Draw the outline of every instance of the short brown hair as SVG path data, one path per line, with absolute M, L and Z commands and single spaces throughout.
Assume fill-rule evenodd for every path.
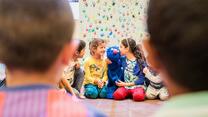
M 92 55 L 94 55 L 94 50 L 97 49 L 98 46 L 103 43 L 106 43 L 105 40 L 97 38 L 95 38 L 89 43 L 90 53 Z
M 73 18 L 69 4 L 67 0 L 0 0 L 0 61 L 6 64 L 8 68 L 40 71 L 43 72 L 49 69 L 49 68 L 53 63 L 57 57 L 64 45 L 71 40 L 74 28 Z
M 85 41 L 81 40 L 79 40 L 79 44 L 77 50 L 79 53 L 86 47 L 86 45 Z

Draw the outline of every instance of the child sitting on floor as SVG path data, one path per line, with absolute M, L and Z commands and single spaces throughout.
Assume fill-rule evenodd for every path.
M 93 39 L 90 43 L 90 54 L 93 55 L 89 58 L 87 60 L 84 65 L 85 75 L 84 88 L 85 86 L 85 96 L 88 98 L 92 98 L 94 99 L 98 97 L 102 98 L 106 98 L 107 93 L 106 90 L 106 83 L 108 79 L 107 74 L 107 65 L 103 57 L 105 53 L 106 44 L 104 40 L 100 39 Z
M 76 95 L 80 97 L 80 98 L 84 98 L 83 95 L 80 94 L 80 92 L 84 79 L 84 73 L 82 69 L 81 70 L 80 66 L 81 68 L 80 63 L 78 59 L 83 58 L 84 54 L 85 54 L 85 50 L 86 44 L 83 40 L 79 40 L 79 42 L 77 43 L 79 43 L 77 48 L 73 56 L 73 59 L 71 63 L 70 61 L 70 64 L 66 67 L 65 68 L 63 72 L 61 81 L 59 83 L 60 88 L 65 88 L 67 92 L 71 93 L 74 97 Z
M 115 100 L 121 100 L 126 98 L 129 96 L 131 96 L 132 97 L 134 101 L 143 101 L 145 98 L 144 83 L 144 75 L 142 71 L 143 71 L 143 63 L 141 57 L 141 53 L 137 50 L 139 50 L 134 39 L 128 38 L 130 39 L 123 39 L 121 42 L 120 47 L 121 55 L 125 55 L 125 57 L 122 62 L 122 66 L 124 71 L 124 82 L 122 81 L 118 81 L 116 84 L 119 88 L 115 91 L 113 95 Z
M 159 74 L 154 69 L 148 65 L 147 64 L 146 59 L 144 55 L 144 50 L 143 52 L 142 46 L 143 45 L 139 44 L 136 46 L 138 47 L 142 57 L 144 63 L 145 69 L 144 67 L 143 72 L 145 75 L 145 84 L 147 88 L 146 87 L 146 92 L 145 92 L 147 100 L 148 99 L 155 99 L 159 98 L 161 100 L 167 100 L 169 96 L 168 90 L 167 89 L 163 84 L 163 83 L 162 79 L 161 79 Z M 147 53 L 146 57 L 149 57 Z
M 145 77 L 149 80 L 149 84 L 146 91 L 146 98 L 149 99 L 154 99 L 159 98 L 161 100 L 167 100 L 169 96 L 168 90 L 167 89 L 163 84 L 162 79 L 161 79 L 159 74 L 154 70 L 150 67 L 147 67 L 143 69 L 144 74 L 145 72 Z

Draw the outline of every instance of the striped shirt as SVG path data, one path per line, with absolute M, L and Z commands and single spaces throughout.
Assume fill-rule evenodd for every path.
M 94 110 L 90 110 L 84 105 L 78 102 L 74 102 L 71 98 L 71 97 L 49 86 L 43 85 L 36 85 L 32 86 L 26 86 L 11 88 L 6 88 L 0 91 L 0 117 L 77 117 L 98 116 L 102 117 L 103 115 L 100 113 Z
M 5 68 L 6 70 L 6 68 L 4 64 L 0 63 L 0 80 L 3 80 L 6 76 Z

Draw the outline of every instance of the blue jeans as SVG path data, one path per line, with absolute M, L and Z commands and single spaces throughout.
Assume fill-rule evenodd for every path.
M 74 75 L 74 83 L 72 85 L 73 89 L 74 87 L 79 93 L 82 86 L 84 79 L 84 71 L 80 68 L 78 69 L 76 69 Z
M 102 87 L 104 88 L 98 88 L 98 86 L 92 84 L 88 84 L 84 86 L 85 88 L 85 95 L 88 99 L 89 98 L 95 99 L 99 97 L 102 98 L 106 98 L 107 94 L 107 87 L 105 86 Z

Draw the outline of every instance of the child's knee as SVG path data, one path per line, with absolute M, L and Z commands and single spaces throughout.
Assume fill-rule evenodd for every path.
M 136 101 L 144 101 L 145 97 L 145 92 L 143 88 L 140 88 L 136 89 L 136 90 L 133 94 L 133 100 Z
M 125 90 L 119 88 L 119 89 L 116 90 L 113 94 L 113 98 L 116 100 L 122 100 L 126 98 L 127 94 L 125 91 Z
M 170 97 L 168 95 L 160 94 L 159 96 L 160 100 L 164 101 L 168 99 Z
M 161 101 L 162 99 L 163 101 L 168 99 L 169 98 L 169 94 L 167 89 L 166 88 L 162 88 L 160 91 L 159 97 Z
M 159 90 L 155 90 L 154 88 L 150 87 L 148 87 L 146 91 L 146 98 L 151 100 L 156 99 L 159 93 Z
M 87 98 L 91 98 L 94 99 L 98 97 L 98 92 L 96 88 L 91 88 L 93 87 L 89 88 L 91 87 L 87 88 L 85 88 L 85 95 Z
M 121 92 L 114 92 L 113 97 L 115 100 L 121 100 L 125 99 L 125 95 Z

